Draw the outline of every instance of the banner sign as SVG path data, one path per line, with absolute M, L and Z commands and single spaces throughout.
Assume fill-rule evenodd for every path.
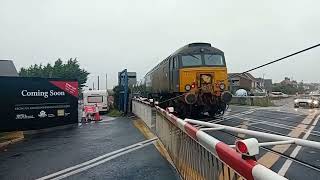
M 54 79 L 42 78 L 16 77 L 0 77 L 0 124 L 0 132 L 19 130 L 32 130 L 52 127 L 70 124 L 78 122 L 78 82 L 74 80 Z
M 97 113 L 98 112 L 96 107 L 94 106 L 84 106 L 84 111 L 87 113 Z

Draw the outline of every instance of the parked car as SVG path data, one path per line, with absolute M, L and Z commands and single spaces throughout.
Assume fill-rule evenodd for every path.
M 290 96 L 282 92 L 272 92 L 268 95 L 271 97 L 279 97 L 286 98 Z
M 294 100 L 294 107 L 297 108 L 301 107 L 314 108 L 319 108 L 319 99 L 315 98 L 311 96 L 303 96 Z

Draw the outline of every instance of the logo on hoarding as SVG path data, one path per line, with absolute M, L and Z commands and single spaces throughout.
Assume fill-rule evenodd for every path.
M 61 116 L 59 117 L 64 116 L 65 116 L 65 112 L 64 109 L 60 109 L 58 110 L 57 111 L 57 116 Z
M 48 114 L 49 119 L 50 118 L 55 117 L 55 115 L 53 114 Z
M 16 117 L 16 119 L 32 119 L 35 117 L 33 115 L 19 114 L 17 114 Z
M 47 116 L 46 112 L 42 110 L 42 112 L 41 110 L 38 116 L 41 118 L 47 117 Z

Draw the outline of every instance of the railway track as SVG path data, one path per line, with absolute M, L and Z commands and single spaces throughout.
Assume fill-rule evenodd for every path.
M 230 125 L 230 123 L 236 127 L 241 127 L 245 122 L 246 128 L 253 130 L 285 136 L 289 135 L 285 132 L 290 132 L 294 131 L 298 129 L 300 133 L 299 137 L 303 137 L 307 135 L 308 138 L 319 139 L 320 141 L 320 125 L 316 123 L 311 123 L 316 121 L 316 118 L 320 118 L 319 111 L 316 110 L 314 113 L 314 118 L 309 122 L 304 122 L 303 119 L 306 118 L 306 115 L 300 114 L 286 113 L 274 111 L 267 111 L 257 108 L 252 108 L 245 111 L 232 111 L 232 114 L 227 114 L 227 115 L 214 118 L 198 119 L 196 120 L 202 120 L 208 122 L 226 125 Z M 291 145 L 285 152 L 281 152 L 274 150 L 274 146 L 270 147 L 260 147 L 263 152 L 260 157 L 268 153 L 281 157 L 282 161 L 292 161 L 292 163 L 297 164 L 302 167 L 310 169 L 319 174 L 320 170 L 320 164 L 315 161 L 306 161 L 299 157 L 298 158 L 296 154 L 292 156 L 293 152 L 298 147 L 295 145 Z M 249 138 L 247 136 L 243 137 L 238 134 L 222 131 L 217 132 L 207 132 L 216 137 L 218 133 L 218 139 L 233 139 L 234 141 L 229 143 L 233 143 L 237 139 Z M 315 152 L 315 157 L 320 156 L 320 152 Z M 202 128 L 202 126 L 197 126 L 198 128 Z M 276 172 L 280 169 L 275 169 Z

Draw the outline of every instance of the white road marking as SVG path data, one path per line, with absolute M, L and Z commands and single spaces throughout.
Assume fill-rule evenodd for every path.
M 248 121 L 248 126 L 260 124 L 263 124 L 268 126 L 280 128 L 288 130 L 299 129 L 305 129 L 302 127 L 300 128 L 299 125 L 305 125 L 297 122 L 295 123 L 298 123 L 297 126 L 292 125 L 288 125 L 280 123 L 273 122 L 267 121 L 251 118 L 243 117 L 237 114 L 233 114 L 231 118 L 224 118 L 226 119 L 213 122 L 215 121 L 207 121 L 209 122 L 218 123 L 227 120 L 234 122 L 239 121 L 240 123 L 240 120 L 235 119 L 231 119 L 235 117 L 239 119 Z M 240 127 L 243 125 L 239 124 L 241 125 L 239 125 L 235 127 Z M 288 117 L 287 119 L 291 118 L 292 117 Z M 303 131 L 306 132 L 307 132 L 307 130 Z M 279 120 L 281 119 L 283 118 L 279 118 Z M 267 130 L 269 131 L 271 132 L 271 130 Z M 248 114 L 250 113 L 245 113 Z M 241 114 L 244 115 L 246 114 Z M 260 129 L 262 129 L 261 127 Z M 264 129 L 266 130 L 268 129 Z
M 227 120 L 231 119 L 235 117 L 239 118 L 244 115 L 250 114 L 254 112 L 255 112 L 254 108 L 253 110 L 248 110 L 243 112 L 237 113 L 230 115 L 229 115 L 226 117 L 223 116 L 222 119 L 217 120 L 215 119 L 207 122 L 214 123 L 219 123 L 224 121 Z
M 106 118 L 108 119 L 104 119 L 98 122 L 108 122 L 116 120 L 118 118 L 111 117 Z
M 80 127 L 84 124 L 88 124 L 99 123 L 104 123 L 113 121 L 117 119 L 117 118 L 112 117 L 108 117 L 105 119 L 104 119 L 105 117 L 103 119 L 103 120 L 99 121 L 94 121 L 84 122 L 80 122 L 78 123 L 78 127 Z
M 287 117 L 289 116 L 285 117 L 281 117 L 280 119 L 285 120 L 290 118 L 292 117 Z
M 248 110 L 243 112 L 237 113 L 230 115 L 229 115 L 226 117 L 222 116 L 222 118 L 221 119 L 217 118 L 219 119 L 214 119 L 207 122 L 212 123 L 218 123 L 231 119 L 235 117 L 239 118 L 240 117 L 243 115 L 246 115 L 254 112 L 256 110 L 252 109 L 254 110 Z M 198 125 L 193 125 L 198 128 L 200 128 L 204 126 Z
M 131 152 L 142 148 L 149 145 L 153 144 L 155 142 L 151 141 L 153 142 L 149 142 L 134 148 L 130 149 L 126 151 L 124 151 L 114 155 L 102 160 L 92 164 L 83 167 L 67 173 L 57 177 L 50 179 L 53 180 L 58 180 L 63 179 L 70 176 L 81 172 L 89 169 L 104 163 L 118 157 Z
M 288 159 L 287 159 L 282 167 L 279 171 L 278 174 L 279 174 L 283 176 L 285 175 L 292 163 L 292 160 Z M 305 135 L 304 135 L 302 139 L 307 139 L 310 135 L 312 131 L 317 123 L 320 117 L 320 114 L 313 123 L 312 125 Z M 295 158 L 301 149 L 302 148 L 301 146 L 297 146 L 290 155 L 290 157 Z
M 96 162 L 95 164 L 101 161 L 106 162 L 104 158 L 111 160 L 110 158 L 114 159 L 116 157 L 114 156 L 119 157 L 116 155 L 120 154 L 122 155 L 123 154 L 131 152 L 130 150 L 132 150 L 132 151 L 143 147 L 152 143 L 159 138 L 151 138 L 153 139 L 146 140 L 120 149 L 103 155 L 80 164 L 70 167 L 54 173 L 37 179 L 35 180 L 45 180 L 50 179 L 57 176 L 68 172 L 72 173 L 73 171 L 74 170 L 82 167 L 86 167 L 90 165 L 92 163 Z M 99 165 L 98 163 L 97 165 Z M 94 167 L 93 165 L 92 167 Z

